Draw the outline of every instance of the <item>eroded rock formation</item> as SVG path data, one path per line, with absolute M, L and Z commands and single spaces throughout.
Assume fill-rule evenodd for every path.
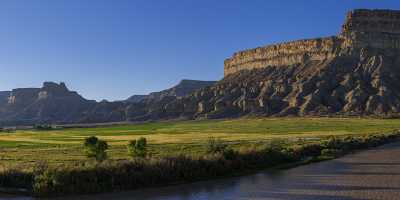
M 231 58 L 225 60 L 225 65 L 224 70 L 225 76 L 242 70 L 246 70 L 261 68 L 265 68 L 271 66 L 286 66 L 311 62 L 323 62 L 328 61 L 343 55 L 351 55 L 364 48 L 387 49 L 400 49 L 400 12 L 388 10 L 354 10 L 348 14 L 340 35 L 331 37 L 306 40 L 302 40 L 252 49 L 238 52 L 234 54 Z
M 159 100 L 165 97 L 171 96 L 176 97 L 182 97 L 188 95 L 193 92 L 199 89 L 209 86 L 213 85 L 217 82 L 215 81 L 207 81 L 193 80 L 183 79 L 176 85 L 168 89 L 157 92 L 153 92 L 147 95 L 134 95 L 130 97 L 125 101 L 133 103 L 138 103 L 144 100 Z
M 8 93 L 7 101 L 0 105 L 0 120 L 1 124 L 11 125 L 16 124 L 50 123 L 65 122 L 75 122 L 81 120 L 84 116 L 86 110 L 94 106 L 96 102 L 87 100 L 82 97 L 74 91 L 69 91 L 63 82 L 59 84 L 51 82 L 45 82 L 41 88 L 23 88 L 15 89 Z
M 252 114 L 270 116 L 349 115 L 398 116 L 400 108 L 400 11 L 386 10 L 354 10 L 349 13 L 339 35 L 325 38 L 302 40 L 252 49 L 238 52 L 225 61 L 225 78 L 214 85 L 197 91 L 189 96 L 164 104 L 164 108 L 148 111 L 147 114 L 150 118 L 156 116 L 199 118 L 203 117 L 210 118 L 231 117 Z
M 193 92 L 198 89 L 208 86 L 213 85 L 214 81 L 183 80 L 174 87 L 158 92 L 152 93 L 124 101 L 120 101 L 110 102 L 105 100 L 98 102 L 85 99 L 76 92 L 69 90 L 64 83 L 45 82 L 41 88 L 21 88 L 8 91 L 0 92 L 0 125 L 29 125 L 37 123 L 88 123 L 115 122 L 129 120 L 143 120 L 167 117 L 169 113 L 163 114 L 159 110 L 167 109 L 171 112 L 179 110 L 171 105 L 166 105 L 175 99 L 180 98 Z

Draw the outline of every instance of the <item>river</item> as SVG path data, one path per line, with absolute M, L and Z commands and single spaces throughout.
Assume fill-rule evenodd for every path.
M 122 200 L 219 200 L 313 200 L 335 200 L 400 199 L 400 143 L 394 143 L 374 149 L 368 150 L 345 156 L 341 158 L 279 171 L 265 171 L 246 176 L 199 182 L 188 184 L 156 188 L 143 189 L 134 191 L 122 192 L 94 195 L 87 195 L 62 198 L 57 198 L 57 200 L 79 199 L 80 200 L 101 200 L 105 199 Z M 22 200 L 30 200 L 33 198 L 28 197 L 0 196 L 1 199 Z

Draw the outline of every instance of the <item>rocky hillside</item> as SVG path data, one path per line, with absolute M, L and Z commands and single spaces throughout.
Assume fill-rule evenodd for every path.
M 8 97 L 9 97 L 11 92 L 9 91 L 0 91 L 0 106 L 6 104 L 8 101 Z
M 193 92 L 199 89 L 209 86 L 213 85 L 217 82 L 215 81 L 205 81 L 193 80 L 183 79 L 176 85 L 171 88 L 158 92 L 153 92 L 147 95 L 134 95 L 130 97 L 126 100 L 127 102 L 136 103 L 137 103 L 144 100 L 160 100 L 164 98 L 165 97 L 171 96 L 176 97 L 182 97 L 188 95 Z
M 64 83 L 57 84 L 52 82 L 45 82 L 41 88 L 20 88 L 9 91 L 0 92 L 0 125 L 28 125 L 38 123 L 86 123 L 126 121 L 130 115 L 134 115 L 141 112 L 145 108 L 144 114 L 149 110 L 151 106 L 147 107 L 139 107 L 145 104 L 161 104 L 167 100 L 174 100 L 201 88 L 214 84 L 216 82 L 210 81 L 182 80 L 179 84 L 169 89 L 147 95 L 137 96 L 133 96 L 126 101 L 120 101 L 112 102 L 104 101 L 98 102 L 85 99 L 77 93 L 68 89 Z M 148 119 L 147 117 L 141 116 L 136 116 L 136 118 Z M 131 110 L 137 107 L 134 111 Z
M 23 88 L 15 89 L 8 93 L 7 97 L 7 101 L 0 104 L 0 121 L 4 124 L 29 124 L 37 122 L 45 123 L 50 122 L 68 122 L 77 121 L 83 116 L 85 111 L 95 105 L 96 101 L 90 101 L 85 99 L 75 92 L 68 90 L 64 83 L 57 84 L 52 82 L 45 82 L 41 88 Z M 4 102 L 4 97 L 1 98 Z
M 128 112 L 130 119 L 151 118 L 169 118 L 174 117 L 197 118 L 205 117 L 209 118 L 232 117 L 253 114 L 268 116 L 282 116 L 293 115 L 297 116 L 312 115 L 356 115 L 397 116 L 400 109 L 400 11 L 384 10 L 356 10 L 349 13 L 339 35 L 331 37 L 297 41 L 247 50 L 236 53 L 230 58 L 225 61 L 225 78 L 214 85 L 200 90 L 183 98 L 158 102 L 148 102 L 140 107 L 147 107 L 141 112 L 137 112 L 138 108 L 132 109 L 136 112 Z

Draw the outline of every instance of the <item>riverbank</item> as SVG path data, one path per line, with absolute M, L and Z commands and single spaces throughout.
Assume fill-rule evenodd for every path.
M 288 166 L 304 162 L 317 161 L 323 159 L 331 159 L 357 150 L 369 148 L 396 141 L 400 138 L 400 132 L 396 131 L 391 133 L 373 134 L 361 136 L 332 137 L 328 139 L 306 144 L 285 144 L 271 143 L 239 151 L 231 151 L 227 153 L 197 156 L 187 156 L 183 155 L 153 159 L 141 159 L 118 161 L 111 161 L 100 163 L 78 163 L 74 165 L 69 165 L 53 167 L 44 165 L 37 166 L 32 173 L 26 173 L 16 170 L 5 171 L 0 176 L 0 183 L 2 187 L 26 188 L 33 196 L 52 196 L 106 192 L 128 190 L 147 187 L 152 187 L 173 184 L 178 184 L 217 178 L 241 175 L 257 170 L 275 167 Z
M 106 193 L 102 194 L 73 196 L 54 198 L 57 200 L 68 200 L 72 199 L 89 200 L 106 200 L 110 199 L 127 200 L 133 199 L 148 200 L 216 200 L 257 199 L 268 200 L 272 199 L 289 200 L 334 200 L 338 199 L 345 200 L 391 200 L 400 195 L 400 142 L 396 142 L 367 150 L 358 151 L 354 153 L 332 160 L 305 165 L 285 170 L 263 170 L 253 174 L 244 176 L 197 182 L 188 184 L 142 189 L 130 191 Z

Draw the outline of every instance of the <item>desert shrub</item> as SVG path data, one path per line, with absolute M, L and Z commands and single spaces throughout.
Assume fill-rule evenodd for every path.
M 214 137 L 210 137 L 207 142 L 206 145 L 206 152 L 210 154 L 222 154 L 228 147 L 229 146 L 220 139 L 215 139 Z
M 206 146 L 206 150 L 207 154 L 215 155 L 219 155 L 223 157 L 224 159 L 231 160 L 235 159 L 238 155 L 239 152 L 236 151 L 230 147 L 228 147 L 230 146 L 222 141 L 222 140 L 211 137 L 211 138 L 208 139 Z
M 106 150 L 108 149 L 108 145 L 106 141 L 100 140 L 96 137 L 95 136 L 91 136 L 91 137 L 86 138 L 84 142 L 84 146 L 85 152 L 88 158 L 95 158 L 97 162 L 98 161 L 102 161 L 106 159 L 107 158 L 107 154 Z
M 335 158 L 340 156 L 343 152 L 342 150 L 336 149 L 323 149 L 321 152 L 321 156 L 328 157 L 333 157 Z
M 146 157 L 147 153 L 147 142 L 146 138 L 142 137 L 137 140 L 131 140 L 127 146 L 128 152 L 130 156 L 134 157 L 138 157 L 142 158 Z
M 225 159 L 229 160 L 233 160 L 237 158 L 238 156 L 238 152 L 232 149 L 232 148 L 228 148 L 224 150 L 222 154 Z
M 392 134 L 383 135 L 385 134 L 379 135 L 368 135 L 361 137 L 355 137 L 349 136 L 342 138 L 335 137 L 331 136 L 326 140 L 322 142 L 322 144 L 323 148 L 328 149 L 339 149 L 343 151 L 349 151 L 358 149 L 363 148 L 375 147 L 389 141 L 394 139 L 393 135 L 397 134 L 395 133 L 390 133 Z
M 16 128 L 5 128 L 4 127 L 3 132 L 10 133 L 15 133 L 16 132 Z
M 279 147 L 271 147 L 264 149 L 263 153 L 266 154 L 266 158 L 268 162 L 268 163 L 275 164 L 273 163 L 279 164 L 291 161 L 293 158 L 293 154 L 291 150 L 287 148 Z
M 293 155 L 297 157 L 298 158 L 303 159 L 308 157 L 312 157 L 319 156 L 322 149 L 324 148 L 323 145 L 319 144 L 304 144 L 302 145 L 295 146 L 290 148 L 292 148 Z
M 267 144 L 267 145 L 269 149 L 282 150 L 287 144 L 288 143 L 287 140 L 276 138 L 275 139 L 271 139 Z
M 329 136 L 327 140 L 322 141 L 322 146 L 325 148 L 331 149 L 338 148 L 340 147 L 342 142 L 341 139 L 340 139 L 335 136 Z

